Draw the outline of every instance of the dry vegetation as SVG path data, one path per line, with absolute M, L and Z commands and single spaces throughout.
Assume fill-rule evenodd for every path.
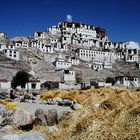
M 81 111 L 75 111 L 71 113 L 58 124 L 56 126 L 58 129 L 58 131 L 50 134 L 46 132 L 44 127 L 38 126 L 37 126 L 33 129 L 36 130 L 40 131 L 50 140 L 56 140 L 54 139 L 63 140 L 118 140 L 139 140 L 140 138 L 140 92 L 132 91 L 126 89 L 108 88 L 103 88 L 101 89 L 80 90 L 78 91 L 50 91 L 42 94 L 42 99 L 47 99 L 57 97 L 66 98 L 77 101 L 77 102 L 81 103 L 84 107 L 85 108 Z
M 15 109 L 13 108 L 17 106 L 16 105 L 15 103 L 9 103 L 4 100 L 1 100 L 0 98 L 0 104 L 2 104 L 9 110 Z

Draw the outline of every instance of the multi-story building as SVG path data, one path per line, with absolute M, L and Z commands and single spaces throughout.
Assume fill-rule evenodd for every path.
M 71 65 L 72 67 L 71 62 L 69 62 L 64 59 L 55 59 L 57 60 L 53 62 L 53 63 L 57 70 L 60 69 L 67 69 L 71 67 Z
M 46 32 L 34 32 L 33 37 L 36 39 L 45 39 L 46 37 Z
M 8 48 L 3 50 L 4 55 L 8 58 L 13 59 L 17 61 L 19 60 L 19 52 L 17 50 L 13 49 L 10 49 Z
M 103 64 L 103 62 L 114 63 L 117 58 L 117 56 L 114 52 L 108 51 L 94 50 L 88 49 L 78 48 L 76 51 L 77 56 L 81 59 L 86 61 L 90 61 L 94 62 L 94 61 L 98 62 L 102 62 Z
M 54 44 L 54 50 L 60 52 L 67 52 L 68 51 L 68 47 L 67 44 L 63 44 L 60 42 L 56 42 L 58 43 Z
M 69 63 L 70 61 L 72 65 L 79 65 L 80 64 L 80 60 L 75 57 L 70 57 L 69 59 Z

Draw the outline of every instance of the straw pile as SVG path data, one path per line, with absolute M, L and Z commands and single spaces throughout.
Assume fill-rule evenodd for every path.
M 84 109 L 81 111 L 75 111 L 70 114 L 65 118 L 58 124 L 56 126 L 59 130 L 55 132 L 50 134 L 45 129 L 45 128 L 39 126 L 34 128 L 35 130 L 37 129 L 40 131 L 50 140 L 58 139 L 59 140 L 115 140 L 138 140 L 140 137 L 140 92 L 128 90 L 129 89 L 113 88 L 104 88 L 100 89 L 96 89 L 73 91 L 52 91 L 46 92 L 41 95 L 42 99 L 47 99 L 56 97 L 67 98 L 76 101 L 84 106 Z

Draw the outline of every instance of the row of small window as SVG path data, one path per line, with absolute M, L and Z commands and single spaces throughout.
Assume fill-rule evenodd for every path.
M 9 56 L 12 57 L 12 54 L 10 52 Z M 15 53 L 13 56 L 13 57 L 17 57 Z
M 26 42 L 22 42 L 23 45 L 28 45 L 28 43 Z M 20 46 L 22 44 L 20 43 L 16 43 L 16 46 Z
M 40 43 L 34 43 L 34 41 L 32 45 L 36 46 L 40 46 L 40 45 L 44 46 L 44 44 Z
M 8 52 L 11 53 L 13 52 L 15 54 L 18 52 L 14 51 L 14 52 L 11 50 Z M 5 50 L 5 53 L 7 53 L 7 50 Z
M 96 32 L 94 31 L 89 30 L 85 29 L 77 29 L 77 33 L 79 31 L 80 32 L 84 32 L 85 35 L 85 33 L 96 34 Z
M 137 60 L 137 57 L 133 57 L 131 56 L 130 55 L 129 60 Z
M 93 56 L 97 56 L 94 54 L 95 55 L 91 54 L 93 55 L 89 54 L 81 54 L 81 56 L 88 56 L 86 57 L 90 56 L 88 57 Z
M 137 81 L 137 78 L 134 78 L 133 81 Z M 125 78 L 123 79 L 126 81 L 129 79 Z
M 13 49 L 15 47 L 13 46 L 9 46 L 10 49 Z
M 70 63 L 67 63 L 57 62 L 58 65 L 70 65 Z
M 69 72 L 64 74 L 68 74 L 73 75 L 75 73 L 73 72 Z
M 57 40 L 55 39 L 50 40 L 53 42 L 57 42 Z
M 96 66 L 95 64 L 94 68 L 102 68 L 102 66 Z
M 89 51 L 83 51 L 85 50 L 82 51 L 81 49 L 81 56 L 83 52 L 84 53 L 93 54 L 98 54 L 105 55 L 105 52 L 96 52 L 98 51 L 95 52 L 91 51 L 93 52 Z M 109 53 L 108 54 L 109 56 Z

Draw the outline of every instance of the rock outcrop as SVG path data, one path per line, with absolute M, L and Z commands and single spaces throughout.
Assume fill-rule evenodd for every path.
M 33 124 L 34 116 L 27 111 L 23 109 L 16 107 L 13 112 L 12 119 L 13 119 L 13 123 L 14 127 L 15 127 L 25 130 L 29 130 L 33 128 Z

